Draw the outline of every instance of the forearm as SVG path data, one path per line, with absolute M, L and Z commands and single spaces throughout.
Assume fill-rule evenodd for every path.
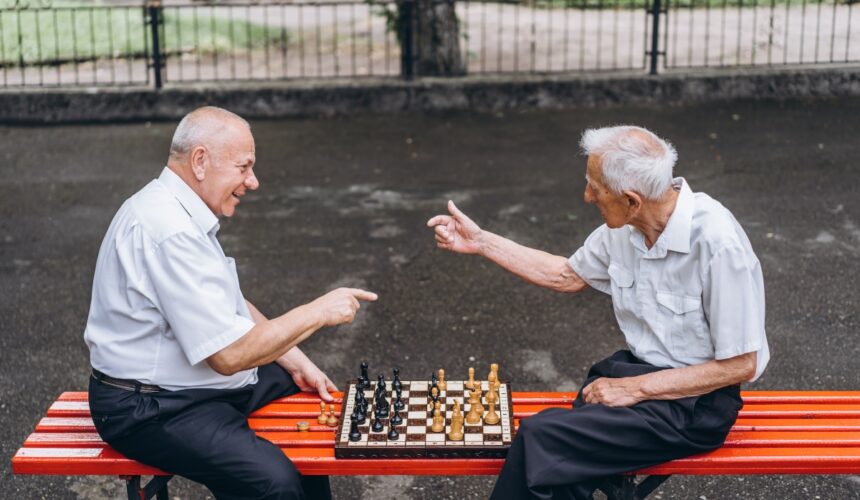
M 237 341 L 213 356 L 209 358 L 210 364 L 218 373 L 229 374 L 267 364 L 277 360 L 324 325 L 322 318 L 318 317 L 306 304 L 296 308 L 279 317 L 269 320 L 263 319 Z
M 716 360 L 697 365 L 664 370 L 631 378 L 636 384 L 638 395 L 642 400 L 668 400 L 700 395 L 708 393 L 720 388 L 748 381 L 755 374 L 756 353 L 750 353 L 724 360 Z
M 496 264 L 530 283 L 561 292 L 579 292 L 587 285 L 571 268 L 566 258 L 550 254 L 540 250 L 529 248 L 490 232 L 482 231 L 479 253 Z
M 275 360 L 278 364 L 286 370 L 291 373 L 300 366 L 305 363 L 310 361 L 297 345 L 296 345 Z M 268 320 L 253 304 L 246 300 L 246 302 L 253 320 L 256 323 L 262 323 Z

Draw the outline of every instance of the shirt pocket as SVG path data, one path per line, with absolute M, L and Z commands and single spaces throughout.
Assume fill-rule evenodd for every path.
M 611 287 L 611 294 L 616 316 L 624 331 L 624 323 L 630 321 L 635 318 L 636 306 L 637 303 L 635 295 L 635 277 L 632 272 L 616 264 L 611 264 L 607 271 L 610 277 Z
M 705 356 L 713 358 L 714 350 L 710 337 L 702 306 L 701 297 L 671 292 L 657 291 L 656 298 L 660 312 L 661 323 L 669 340 L 667 347 L 671 350 L 674 357 L 683 359 L 690 356 L 699 357 Z

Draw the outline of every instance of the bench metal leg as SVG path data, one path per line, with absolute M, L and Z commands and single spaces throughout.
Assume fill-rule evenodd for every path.
M 597 488 L 607 496 L 608 500 L 640 500 L 644 499 L 665 481 L 670 475 L 654 475 L 648 476 L 643 479 L 637 484 L 634 476 L 625 475 L 609 478 Z
M 168 491 L 168 483 L 173 476 L 156 476 L 151 480 L 141 489 L 141 476 L 119 476 L 127 482 L 127 488 L 128 500 L 148 500 L 155 496 L 157 500 L 169 500 Z

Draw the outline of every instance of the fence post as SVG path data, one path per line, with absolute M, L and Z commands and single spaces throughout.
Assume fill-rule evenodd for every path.
M 401 59 L 401 75 L 405 80 L 409 80 L 413 79 L 414 63 L 413 44 L 414 0 L 401 0 L 401 5 L 400 20 L 402 28 Z
M 661 9 L 661 0 L 652 0 L 652 35 L 650 55 L 650 75 L 658 75 L 657 67 L 659 54 L 659 29 Z
M 151 30 L 152 52 L 152 66 L 154 74 L 154 81 L 156 90 L 161 89 L 163 84 L 163 70 L 164 66 L 162 50 L 160 38 L 160 29 L 163 9 L 160 0 L 152 0 L 147 3 L 148 21 Z

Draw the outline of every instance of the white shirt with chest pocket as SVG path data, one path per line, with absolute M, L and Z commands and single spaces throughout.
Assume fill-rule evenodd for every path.
M 91 305 L 84 337 L 89 350 L 92 367 L 110 376 L 158 385 L 169 390 L 193 388 L 236 388 L 257 382 L 257 369 L 244 370 L 230 376 L 220 375 L 207 364 L 206 358 L 235 342 L 253 328 L 254 324 L 240 288 L 234 260 L 225 255 L 216 237 L 219 228 L 218 219 L 195 192 L 170 169 L 165 168 L 161 175 L 128 199 L 117 212 L 102 243 L 95 270 Z
M 650 250 L 646 247 L 643 235 L 630 225 L 611 230 L 605 224 L 594 231 L 568 261 L 574 271 L 592 287 L 611 296 L 616 318 L 630 350 L 637 358 L 659 367 L 680 367 L 699 364 L 715 359 L 721 360 L 753 352 L 758 353 L 755 380 L 762 374 L 770 357 L 765 331 L 765 300 L 763 280 L 760 264 L 743 229 L 725 207 L 704 193 L 693 193 L 683 178 L 675 178 L 673 183 L 680 192 L 673 212 L 664 230 Z

